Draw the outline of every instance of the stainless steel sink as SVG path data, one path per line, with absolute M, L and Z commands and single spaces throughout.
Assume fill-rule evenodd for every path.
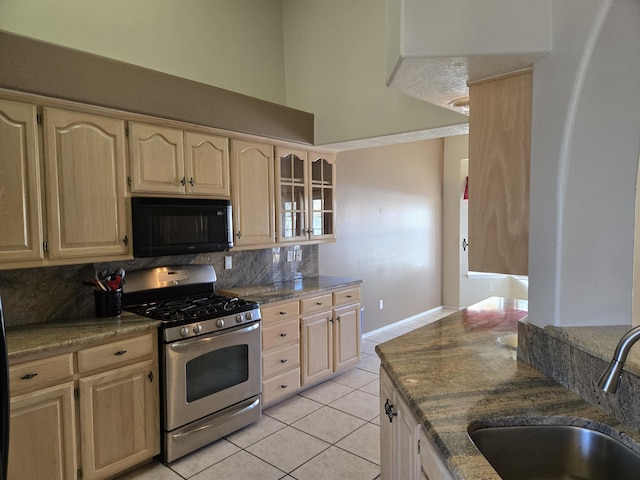
M 503 480 L 550 480 L 554 479 L 617 480 L 638 480 L 640 476 L 640 455 L 608 435 L 584 427 L 547 425 L 528 426 L 506 426 L 482 428 L 469 432 L 470 438 L 497 472 Z

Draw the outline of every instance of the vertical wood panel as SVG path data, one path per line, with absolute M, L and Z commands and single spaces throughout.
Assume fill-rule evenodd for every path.
M 469 180 L 469 270 L 474 271 L 528 275 L 529 187 L 532 78 L 531 71 L 519 74 L 488 81 L 470 86 Z

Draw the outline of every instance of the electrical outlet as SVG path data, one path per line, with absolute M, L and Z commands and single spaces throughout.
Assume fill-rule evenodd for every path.
M 232 256 L 225 256 L 224 268 L 227 269 L 232 269 Z
M 298 261 L 298 262 L 302 261 L 302 251 L 301 249 L 297 249 L 296 252 L 296 261 Z
M 492 293 L 493 291 L 494 293 L 494 284 L 492 283 L 488 283 L 488 292 Z
M 293 253 L 290 249 L 288 252 L 287 250 L 287 262 L 292 262 L 293 260 Z
M 381 300 L 379 300 L 379 308 L 381 311 L 384 307 L 384 302 L 381 298 Z

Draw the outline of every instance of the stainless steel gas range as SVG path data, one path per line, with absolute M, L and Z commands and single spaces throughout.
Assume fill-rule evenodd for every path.
M 213 267 L 206 265 L 175 266 L 128 272 L 123 290 L 123 310 L 160 320 L 159 347 L 161 378 L 161 404 L 162 458 L 164 462 L 171 462 L 240 428 L 258 420 L 261 414 L 261 363 L 260 312 L 258 304 L 240 299 L 215 294 L 216 275 Z

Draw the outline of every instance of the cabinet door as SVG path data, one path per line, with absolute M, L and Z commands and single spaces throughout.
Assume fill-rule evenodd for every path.
M 470 86 L 470 97 L 474 107 L 470 110 L 469 153 L 469 270 L 474 271 L 524 275 L 528 274 L 530 138 L 531 122 L 532 75 L 528 72 Z
M 111 256 L 125 258 L 130 252 L 127 231 L 128 220 L 125 199 L 126 174 L 125 169 L 125 122 L 116 119 L 62 110 L 44 108 L 45 154 L 45 174 L 47 190 L 47 210 L 49 254 L 51 259 Z
M 310 177 L 311 206 L 310 227 L 312 240 L 326 240 L 335 239 L 335 157 L 324 154 L 314 154 L 309 151 L 310 167 L 311 172 Z
M 0 197 L 0 222 L 3 226 L 0 230 L 0 262 L 32 260 L 44 259 L 42 221 L 42 202 L 40 194 L 40 162 L 36 122 L 36 107 L 32 105 L 0 100 L 0 183 L 2 190 Z
M 64 480 L 76 478 L 77 464 L 75 434 L 75 426 L 73 382 L 63 384 L 14 397 L 10 400 L 10 428 L 8 474 L 8 479 L 41 479 Z
M 380 372 L 380 452 L 381 480 L 394 480 L 398 478 L 397 472 L 398 466 L 396 459 L 396 436 L 397 410 L 395 404 L 395 388 L 385 369 L 381 367 Z
M 306 241 L 309 237 L 310 231 L 308 223 L 309 214 L 308 210 L 307 163 L 307 152 L 302 150 L 288 149 L 279 146 L 276 150 L 276 208 L 276 214 L 278 230 L 278 243 L 292 243 Z
M 130 122 L 130 140 L 131 192 L 162 193 L 185 193 L 184 152 L 182 130 Z
M 360 359 L 360 308 L 359 304 L 339 308 L 334 310 L 334 370 L 337 371 L 354 365 L 358 363 Z
M 85 378 L 79 379 L 80 397 L 80 424 L 82 443 L 82 461 L 84 480 L 109 478 L 131 466 L 141 463 L 159 453 L 159 429 L 157 379 L 153 361 L 149 360 Z
M 305 385 L 321 379 L 333 373 L 333 355 L 332 312 L 328 311 L 310 316 L 301 318 L 302 332 L 301 354 L 302 356 L 302 384 Z
M 239 247 L 243 246 L 270 245 L 275 244 L 274 213 L 274 170 L 273 149 L 272 145 L 236 140 L 232 140 L 231 147 L 232 196 L 233 200 L 233 220 L 236 237 L 235 245 Z
M 191 132 L 185 132 L 184 136 L 185 148 L 185 161 L 186 193 L 193 195 L 212 195 L 224 197 L 230 197 L 228 140 L 227 138 Z

